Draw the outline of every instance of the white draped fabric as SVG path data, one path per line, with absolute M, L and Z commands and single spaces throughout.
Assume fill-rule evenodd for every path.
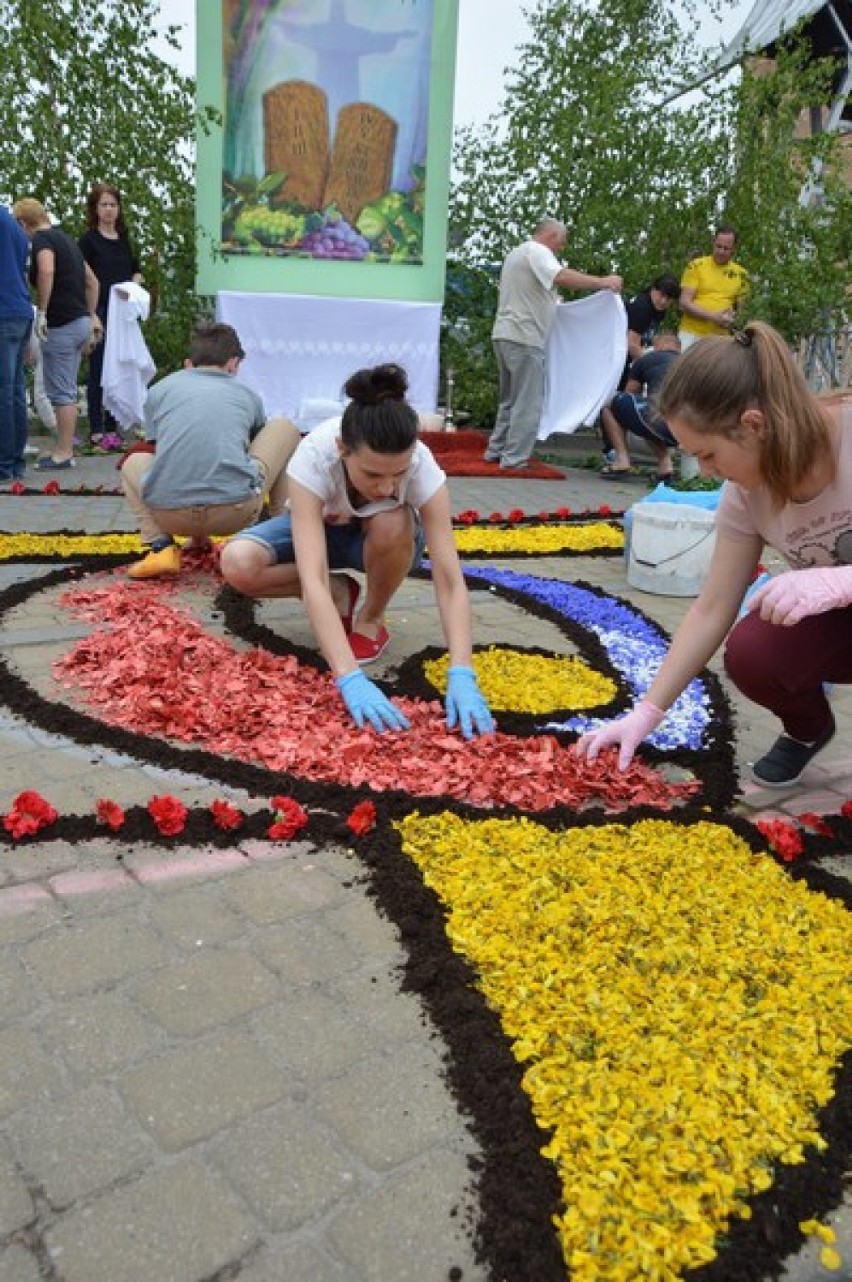
M 101 380 L 104 407 L 124 430 L 143 423 L 143 408 L 148 385 L 156 373 L 156 368 L 139 327 L 149 316 L 150 294 L 140 285 L 132 280 L 111 286 L 109 297 L 103 366 Z
M 319 404 L 342 404 L 342 384 L 355 370 L 389 362 L 404 366 L 409 378 L 409 400 L 418 411 L 431 412 L 436 408 L 439 373 L 440 304 L 434 303 L 318 297 L 221 291 L 217 296 L 217 318 L 235 327 L 247 355 L 240 368 L 239 377 L 262 397 L 268 415 L 285 415 L 305 430 L 313 425 Z
M 558 305 L 547 347 L 547 386 L 544 410 L 537 437 L 543 439 L 556 432 L 572 433 L 582 425 L 591 425 L 616 390 L 627 357 L 627 317 L 621 297 L 610 291 L 602 291 L 573 302 Z

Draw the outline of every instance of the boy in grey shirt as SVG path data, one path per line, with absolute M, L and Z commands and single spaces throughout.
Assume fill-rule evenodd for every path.
M 216 323 L 199 326 L 194 332 L 185 368 L 164 378 L 149 390 L 144 409 L 146 439 L 153 451 L 128 453 L 120 469 L 123 490 L 139 522 L 141 538 L 151 551 L 127 571 L 133 579 L 178 575 L 182 556 L 173 536 L 188 536 L 194 548 L 208 547 L 211 535 L 230 535 L 257 521 L 268 496 L 270 516 L 279 514 L 286 506 L 286 466 L 301 437 L 295 426 L 286 418 L 267 419 L 260 397 L 235 377 L 245 354 L 235 331 L 230 325 Z

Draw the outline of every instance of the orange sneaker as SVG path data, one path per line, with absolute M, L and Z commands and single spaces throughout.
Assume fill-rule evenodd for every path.
M 128 568 L 128 576 L 134 580 L 162 577 L 176 576 L 180 573 L 181 563 L 181 553 L 179 547 L 173 543 L 160 550 L 150 552 L 142 560 L 135 563 Z

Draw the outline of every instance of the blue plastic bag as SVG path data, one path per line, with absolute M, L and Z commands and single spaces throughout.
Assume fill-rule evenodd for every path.
M 715 511 L 721 499 L 723 487 L 710 491 L 680 491 L 660 482 L 655 488 L 625 512 L 623 520 L 624 536 L 624 552 L 625 564 L 629 558 L 634 508 L 640 503 L 671 503 L 698 507 L 707 510 Z

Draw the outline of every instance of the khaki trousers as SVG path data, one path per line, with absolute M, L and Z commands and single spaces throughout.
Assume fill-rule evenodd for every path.
M 168 534 L 202 539 L 215 535 L 230 535 L 257 521 L 263 510 L 265 498 L 269 498 L 269 516 L 278 515 L 285 510 L 287 494 L 286 466 L 301 438 L 296 425 L 284 418 L 273 418 L 268 421 L 250 444 L 248 454 L 259 462 L 262 475 L 262 493 L 250 495 L 236 503 L 195 506 L 168 509 L 149 507 L 142 497 L 142 482 L 153 461 L 153 455 L 142 452 L 130 454 L 121 467 L 121 482 L 126 498 L 138 521 L 142 542 L 147 544 Z

